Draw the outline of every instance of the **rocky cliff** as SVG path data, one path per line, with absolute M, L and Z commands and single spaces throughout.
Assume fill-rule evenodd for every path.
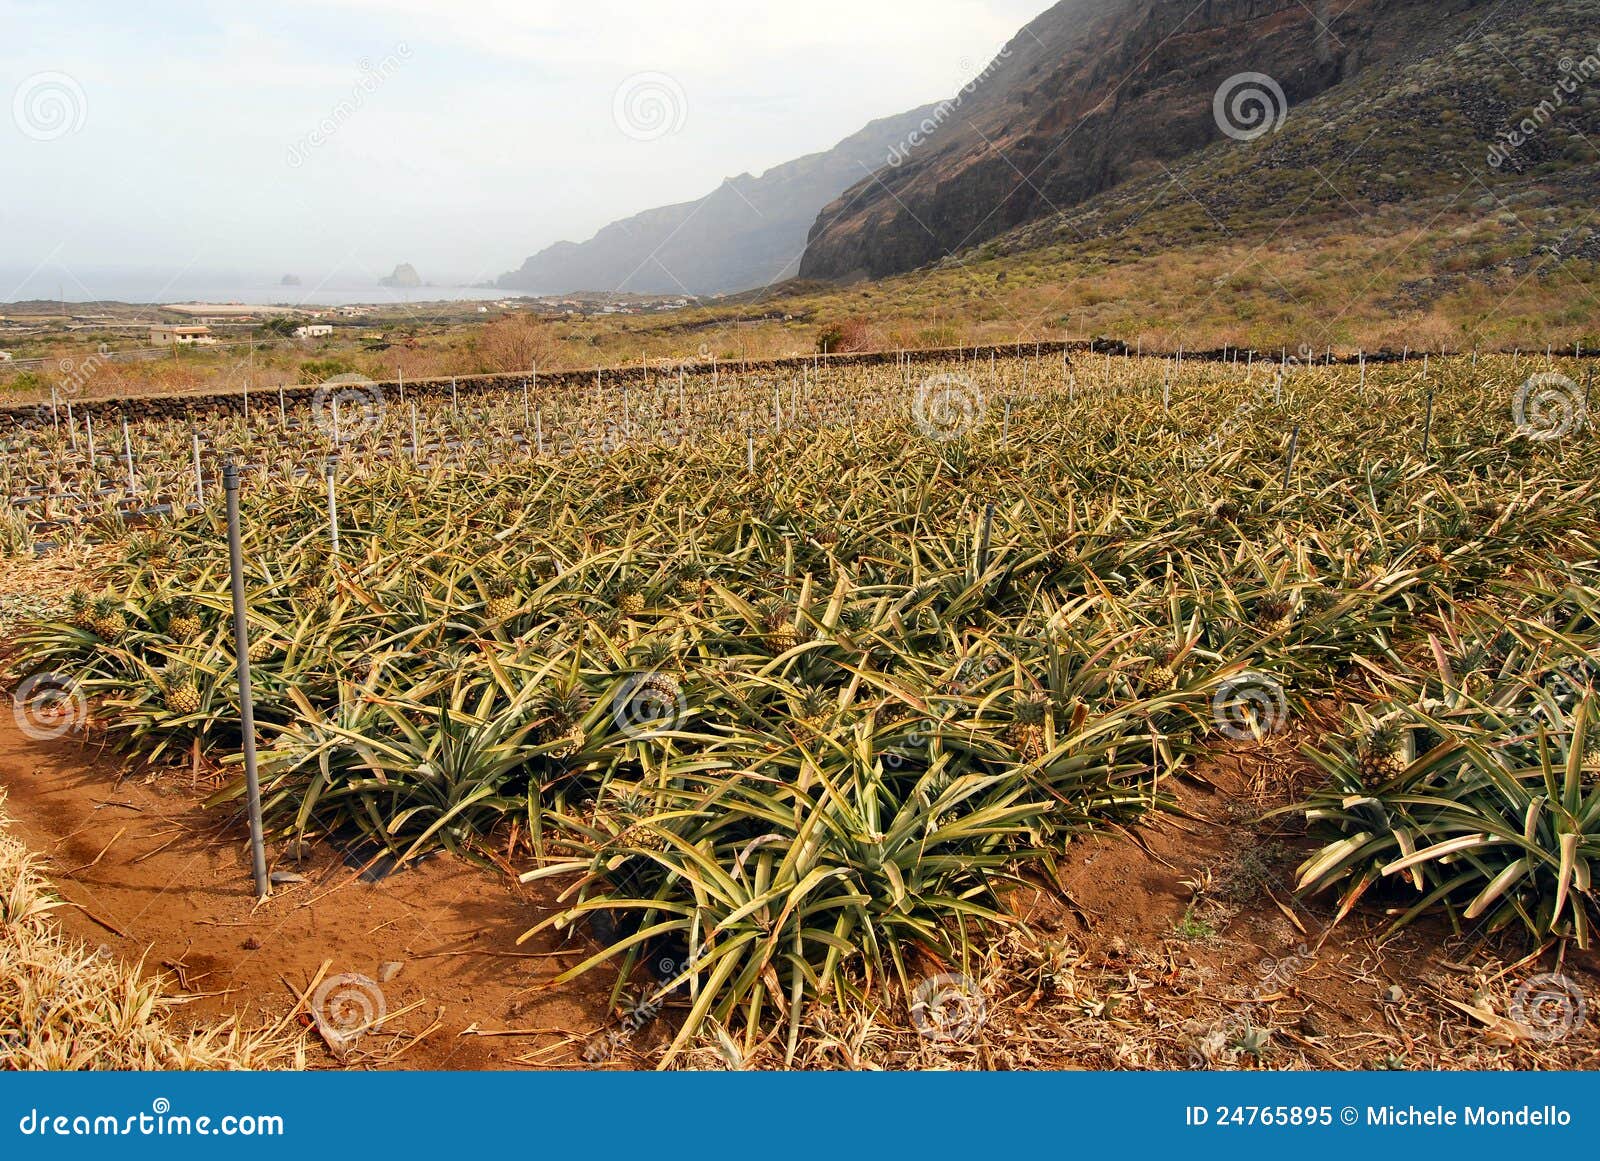
M 1382 63 L 1404 57 L 1420 37 L 1437 40 L 1442 29 L 1465 40 L 1497 6 L 1488 0 L 1150 0 L 1063 0 L 1023 29 L 982 77 L 938 110 L 938 127 L 916 154 L 844 192 L 816 221 L 801 267 L 801 277 L 838 280 L 892 274 L 923 266 L 1089 200 L 1127 180 L 1161 174 L 1166 166 L 1230 135 L 1252 136 L 1280 116 Z

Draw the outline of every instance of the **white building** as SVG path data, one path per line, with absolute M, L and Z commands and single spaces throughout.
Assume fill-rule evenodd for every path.
M 332 335 L 334 329 L 331 325 L 321 324 L 305 325 L 297 327 L 294 332 L 294 337 L 298 339 L 325 338 Z
M 212 334 L 208 326 L 200 325 L 164 325 L 151 327 L 150 338 L 152 345 L 158 346 L 213 345 L 218 341 Z

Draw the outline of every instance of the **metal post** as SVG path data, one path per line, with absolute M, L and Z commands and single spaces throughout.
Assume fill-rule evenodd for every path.
M 340 542 L 336 495 L 336 471 L 337 457 L 330 456 L 326 462 L 325 469 L 327 486 L 328 508 L 332 556 L 338 557 L 340 549 Z
M 251 685 L 239 504 L 239 478 L 237 469 L 230 458 L 225 464 L 223 473 L 226 496 L 236 659 L 240 694 L 241 723 L 251 850 L 252 871 L 257 898 L 264 899 L 271 893 L 265 857 L 260 789 L 256 760 L 255 731 Z
M 1425 457 L 1428 453 L 1431 441 L 1431 429 L 1433 421 L 1434 407 L 1434 392 L 1431 386 L 1428 393 L 1424 437 L 1422 447 L 1422 453 Z
M 1283 487 L 1285 492 L 1290 488 L 1297 456 L 1300 433 L 1300 425 L 1296 424 L 1292 435 Z
M 134 459 L 131 447 L 131 435 L 125 414 L 122 421 L 124 435 L 126 463 L 128 471 L 130 496 L 137 492 L 137 484 L 134 465 Z
M 89 456 L 89 465 L 92 470 L 96 468 L 96 448 L 93 429 L 92 412 L 86 413 L 86 427 Z
M 420 448 L 418 434 L 417 406 L 413 401 L 410 405 L 410 421 L 412 441 L 413 461 L 417 462 L 420 457 Z
M 203 507 L 204 499 L 200 440 L 197 429 L 192 429 L 193 466 L 196 500 L 197 504 Z

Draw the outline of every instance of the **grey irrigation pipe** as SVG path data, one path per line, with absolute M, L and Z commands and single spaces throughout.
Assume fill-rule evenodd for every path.
M 252 872 L 257 898 L 262 901 L 270 895 L 270 887 L 265 858 L 260 788 L 256 757 L 255 728 L 251 687 L 248 633 L 243 575 L 243 559 L 240 526 L 238 471 L 231 458 L 225 462 L 223 476 L 226 498 L 235 645 L 240 698 L 242 738 L 250 835 Z

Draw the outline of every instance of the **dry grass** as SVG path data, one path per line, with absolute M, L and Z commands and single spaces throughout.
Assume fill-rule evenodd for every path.
M 167 1016 L 181 1002 L 163 995 L 164 981 L 64 933 L 52 913 L 63 905 L 42 877 L 36 857 L 4 828 L 7 822 L 0 799 L 0 1070 L 251 1070 L 304 1068 L 304 1041 L 298 1031 L 246 1030 L 234 1020 L 186 1033 L 172 1027 Z

